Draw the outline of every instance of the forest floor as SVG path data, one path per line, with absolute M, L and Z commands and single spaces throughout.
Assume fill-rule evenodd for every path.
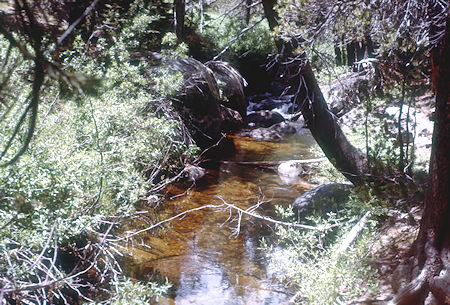
M 409 207 L 409 211 L 403 211 L 391 209 L 389 212 L 390 216 L 380 227 L 379 239 L 378 243 L 374 244 L 370 254 L 374 258 L 372 262 L 377 271 L 377 278 L 380 289 L 380 293 L 376 299 L 387 299 L 393 296 L 402 285 L 406 283 L 405 280 L 410 276 L 406 273 L 410 271 L 404 264 L 410 256 L 410 250 L 417 235 L 419 230 L 419 225 L 422 212 L 422 205 L 417 204 Z
M 377 282 L 379 283 L 380 293 L 377 297 L 377 300 L 388 300 L 397 292 L 400 287 L 407 283 L 410 278 L 410 269 L 407 263 L 411 255 L 411 249 L 419 231 L 421 217 L 423 212 L 424 190 L 427 184 L 428 161 L 430 156 L 433 129 L 434 101 L 434 97 L 429 91 L 416 99 L 416 108 L 417 112 L 416 123 L 415 152 L 416 158 L 416 163 L 418 160 L 418 171 L 414 173 L 413 178 L 418 185 L 418 190 L 416 194 L 409 194 L 409 198 L 401 200 L 398 206 L 389 209 L 387 215 L 389 216 L 379 225 L 379 239 L 377 243 L 372 246 L 371 253 L 373 267 L 377 270 Z M 368 300 L 371 298 L 365 295 L 362 299 Z M 367 304 L 367 302 L 362 301 L 361 304 Z

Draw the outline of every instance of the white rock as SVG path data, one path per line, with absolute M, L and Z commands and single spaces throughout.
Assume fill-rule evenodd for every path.
M 278 173 L 280 176 L 291 177 L 296 177 L 300 175 L 303 171 L 303 169 L 300 163 L 296 161 L 293 160 L 281 163 L 278 167 Z

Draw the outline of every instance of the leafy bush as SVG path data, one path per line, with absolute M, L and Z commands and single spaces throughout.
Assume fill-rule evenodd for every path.
M 127 305 L 129 304 L 138 305 L 142 304 L 143 305 L 149 304 L 150 301 L 156 297 L 161 296 L 166 293 L 171 286 L 171 284 L 166 281 L 164 284 L 158 284 L 151 282 L 145 283 L 141 283 L 124 278 L 113 283 L 115 288 L 115 294 L 112 298 L 111 304 L 116 305 Z
M 209 38 L 216 47 L 217 51 L 220 52 L 229 46 L 227 53 L 228 57 L 236 56 L 240 56 L 244 53 L 248 52 L 265 56 L 275 51 L 275 47 L 274 40 L 270 33 L 268 25 L 266 20 L 264 20 L 238 38 L 231 44 L 230 44 L 238 35 L 241 31 L 247 27 L 241 18 L 235 17 L 224 17 L 221 21 L 212 23 L 204 29 L 204 35 Z
M 117 277 L 117 266 L 108 262 L 108 245 L 103 234 L 115 233 L 109 226 L 135 212 L 136 207 L 158 182 L 177 172 L 185 161 L 195 156 L 197 149 L 184 141 L 179 121 L 172 117 L 169 98 L 181 83 L 181 75 L 174 74 L 168 75 L 164 70 L 154 73 L 148 62 L 131 63 L 129 50 L 136 46 L 134 38 L 144 34 L 155 17 L 145 10 L 128 22 L 113 37 L 114 43 L 101 38 L 96 42 L 96 51 L 102 54 L 96 59 L 86 56 L 84 42 L 77 37 L 73 48 L 60 55 L 68 71 L 103 81 L 97 86 L 95 95 L 73 94 L 60 84 L 47 80 L 41 94 L 37 128 L 28 151 L 14 164 L 0 169 L 0 250 L 3 254 L 0 260 L 0 271 L 6 294 L 13 300 L 64 299 L 63 288 L 76 291 L 85 274 L 100 273 L 102 281 Z M 13 48 L 9 57 L 10 74 L 6 89 L 1 91 L 5 102 L 0 109 L 0 138 L 9 139 L 31 88 L 27 81 L 31 69 L 29 64 L 21 59 L 21 55 Z M 62 250 L 72 253 L 85 253 L 84 260 L 93 264 L 82 263 L 84 270 L 63 268 L 64 262 L 55 256 Z M 26 128 L 22 128 L 5 157 L 8 158 L 19 149 Z M 119 283 L 117 294 L 140 286 L 125 279 Z M 164 52 L 166 56 L 183 54 L 183 47 L 174 46 Z M 19 290 L 30 283 L 44 283 L 42 290 Z M 0 36 L 2 58 L 6 58 L 7 42 Z M 143 289 L 147 295 L 165 290 L 152 287 Z M 83 240 L 82 247 L 76 240 Z M 17 288 L 18 292 L 9 294 Z M 79 272 L 79 276 L 71 277 Z
M 374 229 L 376 224 L 375 220 L 370 220 L 354 245 L 341 254 L 337 252 L 342 241 L 355 223 L 365 211 L 359 199 L 353 198 L 339 214 L 333 213 L 319 217 L 308 217 L 308 221 L 312 222 L 315 226 L 322 228 L 337 225 L 336 227 L 325 230 L 309 230 L 280 226 L 276 228 L 275 242 L 270 244 L 263 240 L 263 247 L 270 261 L 270 266 L 280 279 L 297 290 L 295 302 L 299 304 L 335 304 L 344 303 L 363 295 L 376 293 L 378 288 L 375 279 L 375 272 L 370 265 L 370 245 L 374 243 L 377 237 Z M 278 212 L 280 216 L 289 219 L 293 217 L 292 211 L 277 207 Z

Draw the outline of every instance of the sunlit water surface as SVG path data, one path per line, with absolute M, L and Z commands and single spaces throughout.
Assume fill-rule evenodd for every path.
M 208 208 L 189 213 L 183 218 L 172 221 L 167 227 L 156 234 L 154 232 L 141 236 L 130 249 L 133 259 L 124 266 L 132 276 L 138 279 L 166 278 L 175 285 L 169 297 L 159 299 L 156 304 L 281 304 L 289 300 L 293 293 L 276 281 L 259 246 L 260 239 L 271 234 L 272 230 L 268 224 L 262 221 L 243 217 L 238 236 L 234 235 L 237 225 L 237 214 L 227 209 Z M 251 166 L 233 163 L 221 163 L 214 169 L 208 169 L 206 176 L 199 181 L 188 191 L 180 187 L 174 186 L 169 187 L 168 191 L 173 198 L 164 203 L 164 209 L 159 212 L 160 219 L 168 218 L 186 210 L 212 204 L 220 205 L 225 201 L 245 209 L 259 202 L 263 202 L 256 211 L 259 214 L 274 216 L 274 205 L 290 205 L 295 198 L 310 188 L 309 184 L 300 178 L 288 184 L 279 178 L 276 169 Z M 305 131 L 281 142 L 260 142 L 247 138 L 233 137 L 237 152 L 226 160 L 235 162 L 247 161 L 273 161 L 310 158 L 307 148 L 315 142 L 306 130 Z

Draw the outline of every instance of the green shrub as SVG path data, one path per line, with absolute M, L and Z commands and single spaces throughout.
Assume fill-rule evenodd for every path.
M 85 44 L 79 37 L 74 41 L 73 48 L 60 54 L 66 69 L 79 75 L 89 75 L 90 79 L 97 79 L 95 95 L 73 94 L 66 85 L 47 80 L 41 92 L 37 126 L 31 145 L 25 154 L 15 164 L 0 168 L 0 250 L 3 254 L 0 259 L 0 273 L 2 278 L 17 283 L 18 287 L 47 279 L 56 280 L 66 275 L 61 264 L 48 271 L 46 266 L 58 249 L 72 253 L 85 252 L 88 256 L 97 251 L 93 264 L 102 257 L 101 265 L 108 269 L 108 264 L 107 243 L 98 248 L 78 247 L 75 240 L 88 238 L 87 245 L 99 242 L 107 229 L 106 223 L 117 222 L 136 211 L 136 207 L 158 182 L 177 173 L 187 160 L 195 156 L 197 149 L 184 141 L 179 122 L 171 112 L 170 97 L 182 82 L 181 76 L 160 69 L 156 74 L 148 62 L 131 63 L 129 49 L 135 47 L 133 37 L 141 37 L 155 18 L 144 9 L 137 17 L 127 22 L 114 36 L 114 43 L 101 38 L 97 41 L 96 51 L 102 55 L 94 59 L 85 55 Z M 16 69 L 11 70 L 10 78 L 1 92 L 4 104 L 0 104 L 0 138 L 9 139 L 31 89 L 28 79 L 32 69 L 16 50 L 12 49 L 9 63 L 17 63 Z M 59 293 L 65 284 L 52 287 L 53 294 L 45 290 L 20 291 L 14 298 L 26 300 L 60 297 Z M 26 130 L 25 123 L 4 159 L 8 159 L 19 149 Z M 117 283 L 118 294 L 143 286 L 126 281 Z M 178 56 L 186 52 L 183 46 L 172 46 L 164 52 L 165 56 Z M 144 294 L 162 293 L 165 289 L 149 286 L 142 288 Z M 4 58 L 8 43 L 0 36 L 1 58 Z M 126 295 L 117 297 L 117 300 L 129 300 Z M 82 279 L 77 277 L 73 280 L 76 284 Z M 118 305 L 127 301 L 117 301 Z
M 297 292 L 295 302 L 299 304 L 338 304 L 347 302 L 366 294 L 373 294 L 377 292 L 378 288 L 375 278 L 375 271 L 370 265 L 370 245 L 374 243 L 377 237 L 375 227 L 377 223 L 373 220 L 369 220 L 364 230 L 356 240 L 355 244 L 339 255 L 337 251 L 342 241 L 364 212 L 360 200 L 353 198 L 338 214 L 332 213 L 317 217 L 307 217 L 316 227 L 338 226 L 327 230 L 309 230 L 278 226 L 274 240 L 270 245 L 267 241 L 263 241 L 263 247 L 270 261 L 270 266 L 280 280 L 293 287 Z M 277 207 L 277 211 L 281 217 L 290 219 L 294 216 L 292 211 Z
M 271 36 L 268 25 L 266 20 L 264 20 L 238 38 L 230 45 L 231 41 L 244 29 L 247 27 L 241 18 L 235 17 L 226 17 L 218 19 L 222 22 L 214 22 L 204 29 L 204 34 L 215 46 L 218 53 L 230 46 L 227 52 L 228 58 L 232 58 L 234 55 L 238 57 L 247 52 L 265 56 L 272 53 L 276 50 L 273 37 Z M 250 21 L 254 22 L 255 20 Z
M 142 304 L 143 305 L 149 304 L 152 299 L 157 298 L 167 293 L 171 286 L 171 284 L 166 281 L 164 284 L 153 283 L 155 282 L 142 283 L 130 280 L 131 279 L 124 278 L 113 283 L 115 292 L 111 299 L 111 304 L 116 305 L 127 305 L 129 304 L 138 305 Z

